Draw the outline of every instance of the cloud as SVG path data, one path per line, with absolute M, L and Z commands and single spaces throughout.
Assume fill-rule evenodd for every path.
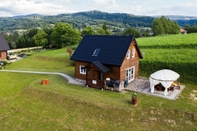
M 1 0 L 0 3 L 0 16 L 13 16 L 18 15 L 35 14 L 53 15 L 65 13 L 70 13 L 84 11 L 94 10 L 98 10 L 106 12 L 117 13 L 127 13 L 137 15 L 147 15 L 151 16 L 156 15 L 196 15 L 197 9 L 197 4 L 195 4 L 194 0 L 188 0 L 191 2 L 186 2 L 183 0 L 179 0 L 181 1 L 177 3 L 177 1 L 173 0 L 143 0 L 139 1 L 135 0 L 134 1 L 128 0 L 121 0 L 123 1 L 117 0 L 83 0 L 85 1 L 77 0 L 60 0 L 56 1 L 48 0 Z
M 164 6 L 160 6 L 153 8 L 146 8 L 146 15 L 152 15 L 150 16 L 155 15 L 191 15 L 195 13 L 193 12 L 197 12 L 197 4 L 191 4 L 187 3 L 189 4 L 181 4 L 173 5 L 167 6 L 169 5 Z M 144 12 L 145 15 L 145 10 L 142 10 L 141 14 L 142 13 Z M 139 11 L 138 13 L 140 13 Z
M 94 0 L 95 3 L 105 5 L 115 5 L 116 4 L 115 0 Z
M 0 1 L 0 16 L 12 16 L 17 15 L 34 14 L 34 13 L 41 14 L 53 15 L 57 14 L 69 12 L 69 10 L 65 10 L 67 9 L 61 5 L 55 4 L 48 2 L 47 2 L 40 0 L 12 0 L 14 1 L 8 0 L 4 0 Z M 69 2 L 70 2 L 70 0 L 66 0 Z

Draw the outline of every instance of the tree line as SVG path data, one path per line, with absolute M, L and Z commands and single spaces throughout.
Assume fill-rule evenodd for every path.
M 154 34 L 155 35 L 159 35 L 172 34 L 176 34 L 180 33 L 180 28 L 178 24 L 176 24 L 178 23 L 174 21 L 174 22 L 169 19 L 168 19 L 163 16 L 160 18 L 158 18 L 154 19 L 153 23 L 152 24 L 152 30 Z
M 85 27 L 82 31 L 77 30 L 79 29 L 72 28 L 74 27 L 70 24 L 60 22 L 55 24 L 54 28 L 42 28 L 44 29 L 33 28 L 27 31 L 27 33 L 25 33 L 22 35 L 20 35 L 16 32 L 12 34 L 7 35 L 6 33 L 5 35 L 6 39 L 11 49 L 22 48 L 30 47 L 39 46 L 51 47 L 60 48 L 72 45 L 78 44 L 84 35 L 113 35 L 113 33 L 110 29 L 106 21 L 102 26 L 95 29 L 93 27 L 89 26 Z M 139 31 L 133 28 L 129 28 L 118 35 L 134 35 L 135 37 L 139 37 L 140 35 Z
M 186 29 L 188 33 L 197 33 L 197 26 L 195 22 L 193 26 L 188 25 L 188 23 L 185 27 L 185 31 Z
M 67 23 L 57 22 L 54 27 L 48 27 L 41 29 L 35 28 L 31 29 L 26 33 L 22 35 L 17 35 L 19 34 L 15 33 L 11 35 L 5 35 L 8 43 L 12 49 L 17 48 L 23 48 L 27 47 L 40 46 L 60 48 L 72 45 L 78 44 L 84 35 L 114 35 L 114 32 L 112 32 L 111 27 L 105 21 L 101 27 L 94 28 L 91 26 L 86 26 L 84 29 L 80 30 L 76 28 L 74 28 L 72 24 Z M 176 34 L 180 33 L 180 29 L 179 25 L 175 22 L 171 21 L 163 16 L 160 18 L 155 18 L 155 19 L 152 24 L 152 30 L 155 36 L 160 35 L 172 34 Z M 127 35 L 125 36 L 131 35 L 137 38 L 141 36 L 146 36 L 144 37 L 150 36 L 150 31 L 147 31 L 141 32 L 135 28 L 130 27 L 115 35 Z

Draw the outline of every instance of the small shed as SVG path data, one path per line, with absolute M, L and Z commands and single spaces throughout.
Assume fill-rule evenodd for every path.
M 7 52 L 10 48 L 3 34 L 0 34 L 0 60 L 8 59 L 7 58 Z
M 187 34 L 187 30 L 181 28 L 180 30 L 180 34 Z

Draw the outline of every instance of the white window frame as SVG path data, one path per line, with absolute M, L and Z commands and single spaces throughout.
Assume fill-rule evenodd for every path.
M 135 56 L 135 49 L 132 49 L 132 58 L 136 57 Z
M 135 66 L 133 66 L 127 69 L 126 70 L 126 81 L 127 79 L 129 83 L 130 82 L 134 80 L 135 78 Z
M 83 65 L 81 65 L 79 66 L 80 74 L 86 74 L 86 71 Z
M 96 86 L 97 82 L 96 80 L 92 80 L 92 84 L 95 84 Z
M 130 50 L 128 50 L 126 56 L 127 59 L 130 59 Z

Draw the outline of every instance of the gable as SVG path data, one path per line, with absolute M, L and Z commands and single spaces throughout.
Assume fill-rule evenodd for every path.
M 6 51 L 10 49 L 10 48 L 4 36 L 5 35 L 0 34 L 0 51 Z
M 81 42 L 75 51 L 71 58 L 71 60 L 74 60 L 87 62 L 91 62 L 99 60 L 102 63 L 108 65 L 121 66 L 122 63 L 124 59 L 128 49 L 131 43 L 134 38 L 133 36 L 107 36 L 91 35 L 87 35 L 89 36 L 84 36 Z

